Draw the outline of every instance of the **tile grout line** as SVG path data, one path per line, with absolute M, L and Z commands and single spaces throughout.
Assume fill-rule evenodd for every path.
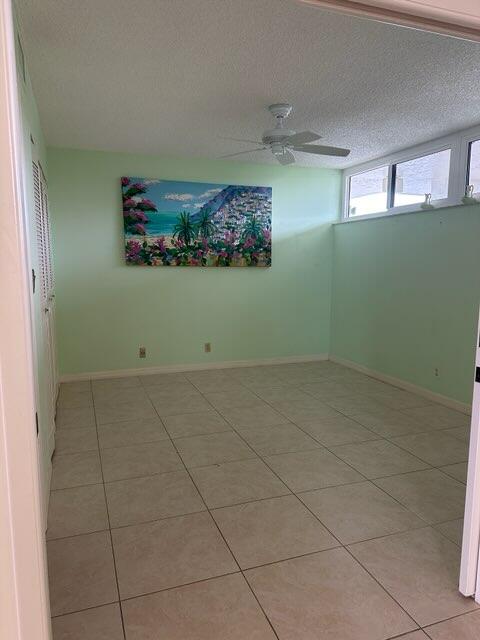
M 363 480 L 369 482 L 375 486 L 377 486 L 372 480 L 367 477 L 346 461 L 342 459 L 334 452 L 328 447 L 323 445 L 327 451 L 328 451 L 333 455 L 341 462 L 345 464 L 358 473 L 366 480 Z M 408 510 L 409 512 L 418 517 L 418 516 L 404 505 L 398 500 L 389 494 L 383 489 L 380 487 L 376 487 L 378 488 L 389 497 L 399 504 L 403 508 Z M 302 426 L 296 423 L 292 422 L 298 428 L 304 433 L 308 433 L 302 428 Z M 267 402 L 271 408 L 275 410 L 275 407 Z M 317 490 L 321 490 L 322 488 L 314 489 L 311 491 Z M 271 468 L 265 460 L 261 459 Z M 348 484 L 356 484 L 354 483 L 345 483 Z M 343 415 L 348 418 L 345 414 L 341 414 Z M 405 472 L 408 473 L 414 473 L 412 472 Z M 334 485 L 337 486 L 343 486 L 341 485 Z M 323 488 L 328 488 L 327 486 Z M 423 520 L 425 518 L 420 518 Z M 393 474 L 396 475 L 398 474 Z M 302 492 L 297 492 L 300 493 Z
M 118 597 L 118 603 L 124 640 L 126 640 L 126 633 L 123 612 L 121 605 L 120 592 L 117 567 L 111 527 L 110 518 L 107 495 L 106 491 L 102 457 L 100 451 L 100 446 L 98 430 L 98 425 L 96 413 L 95 399 L 93 399 L 93 408 L 95 420 L 95 426 L 97 437 L 97 442 L 99 449 L 98 453 L 100 465 L 106 512 L 109 529 L 108 530 L 111 548 L 113 562 L 115 579 Z M 93 394 L 93 388 L 92 390 L 92 396 Z
M 290 421 L 285 424 L 286 427 L 289 424 L 295 426 L 300 430 L 306 435 L 314 440 L 319 443 L 320 447 L 313 449 L 307 449 L 310 451 L 314 451 L 321 447 L 325 448 L 338 458 L 338 457 L 329 447 L 325 445 L 321 442 L 314 436 L 305 431 L 301 425 L 296 424 Z M 384 476 L 380 476 L 373 478 L 369 478 L 365 476 L 354 467 L 352 467 L 355 471 L 364 477 L 368 481 L 374 483 L 375 480 L 379 480 L 385 478 L 392 477 L 400 475 L 405 475 L 411 473 L 415 473 L 419 471 L 424 471 L 422 470 L 418 470 L 406 472 L 397 473 Z M 453 480 L 457 482 L 462 482 L 445 473 L 442 468 L 442 467 L 446 465 L 441 465 L 441 467 L 435 467 L 431 465 L 425 471 L 431 470 L 433 468 L 437 469 L 446 475 Z M 386 440 L 384 441 L 389 441 L 387 437 L 383 437 L 378 434 L 371 434 L 377 436 L 377 441 Z M 387 493 L 382 487 L 378 487 L 378 485 L 375 485 L 387 495 L 394 500 L 398 502 L 396 498 Z M 238 431 L 232 423 L 230 425 L 232 429 L 237 435 L 241 435 L 241 432 Z M 214 435 L 213 434 L 202 434 L 198 436 L 193 435 L 191 436 L 184 436 L 184 438 L 195 437 L 202 437 L 202 435 Z M 260 454 L 255 451 L 256 455 L 263 461 L 265 454 Z M 292 451 L 276 454 L 267 454 L 272 456 L 277 455 L 284 455 L 284 453 L 292 453 Z M 133 476 L 124 480 L 137 478 L 145 476 Z M 347 462 L 340 458 L 340 461 L 348 465 L 348 466 L 352 466 Z M 218 409 L 214 406 L 214 412 L 218 414 L 220 413 Z M 167 438 L 164 439 L 164 441 L 171 437 L 167 429 Z M 135 446 L 135 443 L 130 445 L 121 445 L 125 447 L 131 446 Z M 285 426 L 283 425 L 274 425 L 270 428 L 275 428 L 278 426 Z M 120 479 L 110 482 L 119 482 L 125 479 Z M 241 386 L 245 388 L 245 386 L 238 382 L 237 386 Z M 212 466 L 210 465 L 200 465 L 196 468 L 207 466 Z M 272 409 L 276 411 L 275 406 L 269 405 Z M 399 502 L 403 508 L 409 508 Z M 268 404 L 268 402 L 262 399 L 261 399 L 263 403 Z M 317 489 L 311 489 L 314 490 L 322 490 L 322 486 Z M 251 447 L 247 440 L 246 442 L 247 446 Z M 303 450 L 297 452 L 299 453 L 302 451 L 308 451 L 303 448 Z M 352 443 L 353 444 L 362 444 L 357 442 Z M 141 445 L 146 443 L 136 443 Z M 342 484 L 355 484 L 354 483 L 347 483 Z M 421 517 L 413 512 L 417 517 Z M 221 413 L 220 415 L 225 419 L 225 418 Z M 245 440 L 242 435 L 242 440 L 246 441 Z M 120 448 L 118 447 L 109 447 L 112 448 Z M 222 432 L 227 434 L 227 431 Z M 61 454 L 64 455 L 71 455 L 69 454 Z M 150 475 L 157 475 L 155 474 L 147 474 Z M 171 439 L 176 440 L 175 437 Z M 371 441 L 364 441 L 367 442 L 373 442 Z M 85 486 L 83 485 L 76 485 L 79 486 Z M 368 427 L 364 427 L 367 429 L 368 431 Z M 101 452 L 104 449 L 100 449 Z M 428 464 L 425 460 L 425 464 Z M 113 424 L 118 424 L 116 423 L 110 423 Z M 215 432 L 218 433 L 223 433 L 221 432 Z M 269 428 L 268 426 L 264 428 Z M 180 437 L 176 439 L 181 439 Z M 168 473 L 167 471 L 163 473 Z M 437 524 L 436 522 L 432 524 Z M 336 486 L 338 485 L 333 485 Z M 327 488 L 329 487 L 324 487 Z M 63 489 L 58 489 L 61 490 Z M 431 524 L 433 523 L 428 523 Z
M 355 563 L 362 567 L 380 588 L 386 593 L 388 597 L 400 607 L 405 614 L 413 623 L 419 627 L 417 622 L 405 609 L 369 571 L 357 560 L 346 546 L 342 544 L 338 538 L 334 534 L 307 505 L 305 505 L 293 490 L 292 493 L 297 499 L 312 515 L 330 534 L 333 538 L 339 542 L 339 547 L 343 548 L 348 553 Z M 263 461 L 272 472 L 280 481 L 284 483 L 287 488 L 289 488 L 276 472 L 263 460 Z M 290 558 L 279 562 L 285 562 L 295 558 Z M 323 553 L 321 551 L 313 553 Z M 248 583 L 248 579 L 245 576 L 245 578 Z M 278 563 L 270 563 L 274 565 Z M 232 425 L 234 429 L 236 428 Z M 273 622 L 272 627 L 273 629 Z
M 69 612 L 65 614 L 61 614 L 51 617 L 53 618 L 57 618 L 94 609 L 98 609 L 108 605 L 115 604 L 121 605 L 121 603 L 153 595 L 171 591 L 198 584 L 211 581 L 228 576 L 232 576 L 241 574 L 241 571 L 232 571 L 230 572 L 224 573 L 214 576 L 212 576 L 174 586 L 147 592 L 141 593 L 137 595 L 131 596 L 118 600 L 107 603 L 84 608 L 73 612 Z
M 339 547 L 334 547 L 343 549 L 348 553 L 355 563 L 362 567 L 380 588 L 387 594 L 389 598 L 399 606 L 402 610 L 414 623 L 418 625 L 416 621 L 406 610 L 380 582 L 376 577 L 372 575 L 370 571 L 366 569 L 342 542 L 337 537 L 319 517 L 319 516 L 312 511 L 309 506 L 304 503 L 295 492 L 292 492 L 302 506 L 303 505 L 311 514 L 339 543 Z M 294 558 L 289 558 L 279 562 L 285 562 Z M 275 471 L 269 467 L 274 474 L 277 475 Z M 313 552 L 316 553 L 323 553 L 323 551 Z M 270 564 L 276 564 L 275 562 Z M 266 463 L 268 467 L 268 463 Z
M 231 554 L 238 566 L 238 563 L 233 553 L 224 537 L 215 520 L 212 515 L 211 510 L 206 504 L 200 491 L 199 491 L 197 486 L 193 480 L 189 470 L 183 461 L 183 458 L 180 456 L 182 463 L 185 468 L 185 470 L 189 476 L 193 483 L 195 487 L 206 507 L 207 513 L 208 511 L 217 528 Z M 299 502 L 303 507 L 307 508 L 308 512 L 309 510 L 313 516 L 317 520 L 324 526 L 327 531 L 329 531 L 328 527 L 326 527 L 316 514 L 315 514 L 303 503 L 299 497 L 295 492 L 290 492 L 290 490 L 288 495 L 295 495 L 295 496 Z M 257 394 L 251 389 L 241 382 L 236 383 L 238 384 L 246 389 L 258 397 L 259 397 L 262 402 L 269 406 L 275 411 L 277 411 L 277 409 L 271 405 L 260 396 Z M 258 458 L 259 459 L 273 472 L 282 483 L 286 486 L 282 479 L 269 467 L 268 463 L 265 462 L 260 454 L 258 454 L 254 449 L 253 451 L 255 455 L 255 459 Z M 230 427 L 231 425 L 232 429 L 242 440 L 250 449 L 252 448 L 247 441 L 243 438 L 241 433 L 237 431 L 237 430 L 227 417 L 227 422 L 230 422 Z M 204 392 L 200 391 L 200 395 L 213 407 L 214 412 L 220 415 L 224 418 L 226 417 L 222 415 L 220 410 L 219 410 L 214 406 L 212 404 L 205 396 Z M 381 436 L 364 425 L 360 425 L 373 433 L 371 434 L 374 435 L 378 437 L 378 440 L 384 440 L 388 442 L 389 442 L 389 437 L 387 437 Z M 295 424 L 295 422 L 291 421 L 287 418 L 288 421 L 287 424 L 292 424 L 298 428 L 304 433 L 308 436 L 312 438 L 316 441 L 318 441 L 315 437 L 311 436 L 309 433 L 304 431 L 300 425 Z M 363 567 L 365 571 L 371 575 L 369 571 L 350 553 L 348 549 L 346 549 L 346 546 L 339 542 L 339 547 L 345 548 L 350 554 L 355 561 L 361 566 Z M 170 434 L 166 428 L 166 432 L 168 433 L 169 438 L 177 453 L 177 455 L 179 455 L 178 450 L 176 447 L 174 441 L 173 443 L 174 438 L 171 437 Z M 266 497 L 268 498 L 258 499 L 243 503 L 238 503 L 241 504 L 247 504 L 252 502 L 256 502 L 262 500 L 266 500 L 273 499 L 275 498 L 270 498 Z M 321 550 L 320 552 L 316 551 L 309 554 L 303 554 L 300 556 L 296 556 L 283 560 L 285 561 L 289 559 L 293 559 L 297 557 L 302 557 L 305 555 L 311 555 L 317 553 L 321 553 Z M 253 594 L 264 614 L 265 615 L 266 615 L 257 599 L 255 594 L 251 588 L 244 575 L 244 578 L 252 591 Z M 334 455 L 335 455 L 334 452 L 330 451 L 330 449 L 324 445 L 320 442 L 319 442 L 320 446 L 324 448 Z M 454 480 L 460 484 L 463 484 L 454 478 L 453 478 L 444 472 L 442 472 L 445 476 L 450 478 L 450 479 Z M 431 524 L 427 522 L 425 526 L 425 528 L 429 527 L 433 527 L 440 523 Z M 379 583 L 382 588 L 389 596 L 391 598 L 396 602 L 396 601 L 380 583 Z M 157 410 L 150 397 L 148 397 L 148 398 L 153 406 L 156 413 L 158 414 Z M 369 482 L 373 484 L 375 484 L 370 479 L 365 477 L 365 481 Z M 355 417 L 347 416 L 346 417 L 356 422 Z M 186 585 L 179 585 L 176 587 L 172 587 L 166 590 L 177 588 L 178 588 Z M 106 500 L 106 496 L 105 495 L 105 499 L 107 506 L 107 515 L 109 519 L 108 508 L 108 504 Z M 198 387 L 187 378 L 187 379 L 194 387 L 198 389 Z M 308 491 L 302 492 L 298 492 L 301 493 L 307 493 L 310 491 L 315 491 L 319 489 L 313 489 Z M 97 441 L 98 439 L 98 425 L 96 420 L 96 424 L 97 436 Z M 349 466 L 351 466 L 343 460 L 342 461 L 340 457 L 339 459 L 340 461 Z M 230 506 L 234 506 L 232 505 L 227 505 L 223 507 L 219 507 L 220 509 L 223 508 L 227 508 Z M 220 576 L 215 576 L 211 578 L 207 578 L 206 580 L 214 579 Z M 438 467 L 432 467 L 434 466 L 430 467 L 433 468 L 437 469 L 441 471 L 442 470 Z M 273 563 L 267 563 L 267 567 L 270 564 L 276 564 L 276 562 L 271 562 Z M 243 576 L 243 571 L 239 566 L 240 572 Z M 111 538 L 112 550 L 114 556 L 112 539 Z M 118 586 L 118 578 L 116 575 L 117 583 L 117 589 L 119 589 Z M 401 506 L 409 511 L 411 511 L 403 505 L 401 505 Z M 338 539 L 334 535 L 330 532 L 334 539 Z M 113 481 L 114 482 L 119 482 L 125 479 L 119 479 L 121 480 Z M 395 500 L 394 498 L 387 493 L 387 494 L 390 498 Z M 444 427 L 444 429 L 450 429 L 453 427 Z M 201 581 L 196 581 L 190 584 L 194 584 L 197 582 L 202 582 L 203 580 Z M 455 617 L 459 617 L 466 614 L 461 614 L 458 616 L 453 616 Z M 139 596 L 134 596 L 137 597 L 142 597 L 142 595 L 146 595 L 147 594 L 142 594 Z M 196 437 L 194 436 L 183 436 L 187 438 L 190 437 Z M 104 490 L 105 493 L 105 482 L 103 482 Z M 178 517 L 176 516 L 167 516 L 167 518 L 174 517 Z M 162 418 L 159 416 L 162 423 L 163 424 L 164 424 Z M 417 471 L 413 471 L 411 472 L 405 472 L 408 473 L 414 473 Z M 378 582 L 374 577 L 373 575 L 372 578 L 376 581 L 374 582 Z M 102 469 L 102 479 L 103 477 L 103 467 L 101 467 Z M 133 445 L 121 445 L 124 446 L 135 446 Z M 454 519 L 445 521 L 446 522 L 454 521 L 452 520 Z M 431 431 L 438 431 L 438 429 L 434 430 L 433 428 Z M 268 618 L 268 616 L 266 616 L 266 617 L 270 624 L 271 624 Z M 99 453 L 99 457 L 100 455 L 100 447 L 98 451 Z M 379 536 L 379 538 L 385 537 L 387 536 Z M 318 450 L 318 448 L 316 449 L 312 449 L 313 451 Z M 353 466 L 352 468 L 359 473 Z M 110 537 L 111 535 L 111 526 L 110 528 Z M 210 465 L 201 465 L 204 466 L 212 466 Z M 406 612 L 409 617 L 411 618 L 411 616 Z M 328 382 L 328 378 L 324 381 Z M 69 455 L 67 454 L 59 454 L 62 455 Z M 101 456 L 100 458 L 100 462 L 102 465 L 101 460 Z M 151 475 L 158 475 L 156 474 L 148 474 Z M 417 514 L 413 514 L 418 517 L 419 517 Z M 131 525 L 123 525 L 126 526 L 133 526 Z M 395 533 L 391 534 L 389 535 L 395 535 Z M 114 557 L 114 564 L 115 562 L 115 555 Z M 123 623 L 123 616 L 122 618 L 122 625 Z M 223 433 L 221 432 L 214 432 L 217 433 Z M 173 473 L 171 472 L 164 472 L 167 473 Z M 401 475 L 399 474 L 392 474 L 395 475 Z M 350 484 L 356 484 L 354 483 L 347 483 Z M 260 566 L 266 566 L 264 565 L 257 565 Z M 364 476 L 360 472 L 360 475 Z M 126 479 L 124 480 L 129 480 L 130 478 Z M 351 394 L 354 395 L 359 395 L 357 394 Z M 250 459 L 254 459 L 254 458 L 247 458 Z M 396 532 L 399 533 L 404 533 L 402 532 Z M 68 537 L 73 537 L 71 536 L 65 536 Z M 61 614 L 64 615 L 69 615 L 67 614 Z M 141 444 L 145 444 L 143 443 L 138 443 Z M 392 477 L 390 476 L 385 476 L 388 477 Z M 80 535 L 84 535 L 82 534 L 77 534 Z M 281 561 L 276 561 L 279 562 L 283 562 Z M 98 605 L 101 606 L 105 606 L 103 605 Z M 306 392 L 309 396 L 308 392 Z M 327 403 L 323 403 L 321 404 L 325 404 Z M 209 435 L 211 434 L 207 434 L 205 435 Z M 395 444 L 397 443 L 393 443 L 391 444 Z M 290 453 L 292 452 L 288 452 L 286 453 Z M 270 455 L 274 455 L 276 454 L 272 454 Z M 283 454 L 279 454 L 277 455 L 281 455 Z M 143 477 L 145 476 L 141 476 L 139 477 Z M 59 489 L 57 490 L 61 490 L 63 489 Z M 424 527 L 420 527 L 418 528 L 422 528 Z M 378 538 L 374 538 L 372 539 L 376 539 Z M 225 575 L 229 575 L 231 574 L 227 574 Z M 399 605 L 402 609 L 401 605 Z M 396 636 L 394 637 L 398 637 L 400 636 Z M 276 633 L 275 630 L 274 633 Z M 321 487 L 320 490 L 322 489 Z M 109 522 L 110 524 L 110 519 Z
M 428 629 L 437 625 L 442 624 L 449 621 L 461 618 L 468 615 L 480 612 L 480 605 L 475 608 L 469 611 L 454 615 L 437 622 L 431 623 L 421 628 L 426 634 L 430 638 L 433 640 L 432 636 L 428 633 Z
M 391 495 L 385 490 L 377 485 L 374 481 L 389 477 L 393 477 L 399 475 L 405 475 L 422 471 L 426 471 L 437 468 L 418 458 L 423 463 L 429 465 L 428 469 L 423 469 L 411 471 L 376 477 L 372 479 L 367 477 L 346 461 L 341 458 L 327 446 L 322 444 L 319 440 L 312 436 L 302 428 L 302 426 L 289 419 L 288 416 L 284 416 L 288 420 L 287 424 L 292 424 L 301 430 L 305 434 L 311 437 L 318 442 L 323 447 L 333 455 L 341 462 L 345 464 L 361 475 L 366 481 L 371 483 L 387 496 L 416 517 L 425 522 L 427 526 L 433 527 L 435 523 L 430 523 L 423 517 L 417 514 L 405 505 L 400 502 L 397 498 Z M 245 443 L 250 446 L 248 442 L 243 438 L 241 432 L 237 430 L 236 425 L 218 409 L 212 405 L 214 410 L 222 417 L 229 422 L 232 428 Z M 248 389 L 250 391 L 272 409 L 282 415 L 281 410 L 280 413 L 274 405 L 257 394 L 254 390 Z M 288 489 L 290 489 L 286 483 L 280 478 L 264 458 L 265 456 L 258 454 L 258 456 Z M 387 438 L 379 436 L 378 440 L 368 441 L 364 442 L 382 441 L 381 440 L 389 442 Z M 333 486 L 345 486 L 351 484 L 356 484 L 356 482 L 348 482 L 341 485 L 330 485 Z M 345 414 L 344 414 L 336 409 L 333 409 L 348 419 L 353 419 Z M 318 487 L 320 488 L 310 490 L 312 491 L 326 489 L 330 487 Z M 247 388 L 244 384 L 238 383 L 243 387 Z M 273 455 L 285 455 L 283 454 L 270 454 Z M 370 431 L 371 431 L 368 427 L 363 427 Z M 373 435 L 378 435 L 372 431 Z M 318 449 L 313 449 L 310 451 L 314 451 Z M 328 406 L 326 403 L 320 402 Z M 293 490 L 290 491 L 295 494 Z M 359 483 L 364 481 L 358 481 Z M 206 398 L 208 402 L 210 401 Z
M 277 639 L 280 640 L 273 625 L 250 585 L 240 566 L 238 561 L 223 534 L 202 494 L 199 489 L 192 475 L 186 465 L 182 457 L 175 444 L 174 439 L 170 437 L 170 441 L 181 461 L 185 470 L 189 476 L 191 481 L 203 502 L 211 520 L 225 544 L 230 554 L 238 568 L 242 576 L 244 581 L 248 586 L 252 594 L 255 599 L 272 631 Z M 168 431 L 165 426 L 161 417 L 152 401 L 151 402 L 153 407 L 168 434 Z M 201 397 L 204 397 L 207 402 L 209 401 L 201 393 Z M 252 450 L 256 457 L 257 454 Z
M 103 608 L 104 607 L 114 605 L 119 605 L 121 601 L 117 600 L 87 607 L 77 610 L 59 614 L 51 616 L 51 620 L 67 617 L 76 614 L 84 612 Z
M 386 410 L 397 412 L 406 417 L 412 419 L 411 415 L 406 412 L 410 409 L 421 408 L 427 406 L 436 406 L 436 403 L 432 402 L 411 407 L 393 407 L 387 404 L 380 403 L 385 411 Z M 464 425 L 456 426 L 443 426 L 440 428 L 436 428 L 420 421 L 420 427 L 425 426 L 425 431 L 416 432 L 401 434 L 399 437 L 403 435 L 412 435 L 428 433 L 436 431 L 448 430 L 455 428 L 460 428 Z M 375 433 L 375 431 L 369 427 L 356 420 L 356 417 L 364 413 L 375 415 L 367 410 L 350 416 L 338 409 L 331 407 L 340 413 Z M 338 399 L 354 396 L 366 397 L 372 399 L 373 394 L 370 393 L 366 394 L 362 392 L 358 393 L 353 392 L 350 394 L 346 394 L 338 397 Z M 330 406 L 331 406 L 328 402 L 308 391 L 303 391 L 307 394 Z M 395 389 L 400 389 L 386 383 L 382 383 Z M 394 437 L 396 436 L 383 436 L 385 438 Z M 375 378 L 371 378 L 370 379 L 375 380 Z
M 367 477 L 350 464 L 341 458 L 333 451 L 326 445 L 321 445 L 328 451 L 332 454 L 338 459 L 345 464 L 349 466 L 355 471 L 364 477 L 366 481 L 367 481 L 373 484 L 386 495 L 415 516 L 426 522 L 430 527 L 432 524 L 427 522 L 424 517 L 420 516 L 414 512 L 408 507 L 402 503 L 395 497 L 391 495 L 384 489 L 376 484 L 374 480 L 379 480 L 384 478 L 393 477 L 399 475 L 406 475 L 412 473 L 416 473 L 420 471 L 428 471 L 436 467 L 429 465 L 429 468 L 412 471 L 404 472 L 390 475 L 382 476 L 375 478 L 371 479 Z M 292 423 L 303 432 L 309 435 L 302 426 L 292 421 Z M 348 419 L 353 419 L 345 414 L 344 414 L 336 409 L 333 409 Z M 277 411 L 274 405 L 268 402 L 269 401 L 265 401 L 273 410 Z M 388 442 L 390 441 L 384 437 L 379 437 L 378 440 L 380 440 L 384 440 Z M 363 425 L 359 425 L 373 432 L 376 433 L 371 430 Z M 260 456 L 263 461 L 271 468 L 265 460 Z M 449 475 L 439 469 L 445 476 Z M 363 441 L 366 442 L 373 442 L 377 441 L 376 439 L 371 441 Z M 418 458 L 422 462 L 428 464 L 430 463 L 425 462 Z M 317 439 L 314 436 L 309 436 L 315 439 Z M 327 404 L 322 402 L 320 400 L 321 404 Z M 355 484 L 353 483 L 345 483 L 348 484 Z M 318 443 L 320 441 L 317 438 Z M 276 455 L 282 455 L 281 453 Z M 315 490 L 321 490 L 321 488 Z M 356 444 L 355 442 L 351 444 Z M 358 421 L 353 420 L 356 422 Z M 328 406 L 330 405 L 325 405 Z M 359 424 L 361 423 L 356 423 Z M 374 434 L 377 435 L 379 434 Z M 337 485 L 340 486 L 342 485 Z M 327 488 L 329 487 L 324 487 Z M 316 489 L 312 490 L 313 491 Z
M 404 612 L 419 628 L 421 628 L 419 624 L 408 612 L 384 586 L 353 554 L 348 548 L 339 541 L 341 545 L 347 552 L 351 556 L 353 560 L 359 564 L 382 589 Z M 299 500 L 310 512 L 329 532 L 334 538 L 338 540 L 338 539 L 333 533 L 307 505 L 305 505 L 297 495 L 293 492 Z M 263 461 L 272 471 L 276 475 L 277 475 L 275 471 L 271 468 L 265 460 Z M 277 410 L 271 404 L 265 401 L 272 409 Z M 403 508 L 407 508 L 405 506 L 395 499 Z M 324 447 L 334 455 L 336 455 L 327 448 L 329 447 Z M 303 431 L 303 429 L 299 425 L 295 425 L 299 428 Z M 432 526 L 427 523 L 426 528 Z M 337 457 L 339 459 L 343 462 L 346 462 Z M 412 513 L 410 509 L 406 509 Z M 366 480 L 370 482 L 367 477 Z M 412 515 L 417 515 L 416 513 Z M 376 539 L 380 539 L 380 537 Z M 356 469 L 353 470 L 357 471 Z M 359 474 L 362 475 L 364 474 Z M 393 496 L 388 496 L 391 497 Z M 404 533 L 406 532 L 401 532 Z M 394 535 L 396 534 L 391 534 Z

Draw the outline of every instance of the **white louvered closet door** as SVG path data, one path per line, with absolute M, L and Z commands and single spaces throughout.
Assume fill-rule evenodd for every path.
M 44 360 L 46 369 L 44 373 L 48 379 L 49 401 L 52 416 L 56 415 L 55 410 L 58 380 L 55 345 L 55 305 L 54 278 L 51 234 L 48 203 L 47 184 L 41 167 L 38 162 L 33 162 L 33 179 L 35 206 L 35 222 L 38 259 L 38 269 L 36 291 L 41 298 L 41 303 L 43 343 L 45 347 Z M 53 437 L 50 439 L 53 447 Z

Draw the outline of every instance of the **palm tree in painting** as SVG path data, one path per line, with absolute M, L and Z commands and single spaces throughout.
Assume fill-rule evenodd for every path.
M 174 227 L 173 237 L 181 241 L 186 245 L 191 245 L 193 241 L 197 235 L 197 229 L 195 224 L 191 219 L 190 213 L 182 212 L 179 216 L 177 222 Z
M 249 237 L 257 238 L 260 234 L 262 230 L 261 225 L 257 219 L 254 213 L 248 219 L 245 223 L 243 233 L 244 237 Z
M 215 233 L 215 226 L 212 220 L 212 211 L 207 207 L 200 212 L 200 216 L 199 220 L 197 224 L 198 233 L 201 238 L 208 238 Z

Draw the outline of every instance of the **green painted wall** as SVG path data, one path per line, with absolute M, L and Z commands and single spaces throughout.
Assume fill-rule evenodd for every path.
M 56 270 L 57 332 L 60 370 L 63 374 L 187 363 L 197 363 L 327 353 L 330 341 L 332 239 L 331 222 L 338 218 L 341 180 L 339 171 L 248 164 L 217 161 L 154 157 L 115 153 L 49 149 L 49 194 L 53 225 Z M 271 185 L 273 189 L 273 266 L 267 269 L 163 268 L 132 267 L 124 265 L 121 205 L 119 179 L 123 175 L 228 183 Z M 147 346 L 147 360 L 138 359 L 139 345 Z M 212 342 L 212 352 L 208 355 L 202 350 L 205 342 Z
M 463 402 L 471 402 L 474 350 L 480 290 L 480 206 L 475 205 L 343 224 L 334 225 L 334 250 L 331 353 L 378 371 L 394 376 Z

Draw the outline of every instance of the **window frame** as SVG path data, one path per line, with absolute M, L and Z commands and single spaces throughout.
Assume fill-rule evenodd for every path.
M 424 211 L 418 203 L 392 207 L 394 195 L 394 181 L 397 164 L 409 161 L 450 149 L 450 160 L 448 193 L 447 197 L 432 202 L 435 208 L 430 211 L 461 204 L 468 183 L 469 151 L 471 143 L 480 140 L 480 125 L 469 129 L 465 130 L 411 147 L 399 151 L 364 163 L 347 168 L 343 172 L 343 189 L 341 222 L 351 222 L 408 213 L 416 213 Z M 387 190 L 387 210 L 376 213 L 354 216 L 349 216 L 350 198 L 350 178 L 370 170 L 383 167 L 389 166 Z
M 468 140 L 467 145 L 467 151 L 465 179 L 465 189 L 471 184 L 470 179 L 471 159 L 471 155 L 472 147 L 474 143 L 480 143 L 480 129 L 479 134 L 476 138 Z M 479 190 L 474 192 L 473 197 L 480 197 L 480 187 Z
M 389 209 L 388 205 L 390 201 L 391 195 L 390 191 L 392 166 L 383 163 L 368 169 L 363 169 L 349 176 L 344 184 L 346 192 L 346 201 L 344 214 L 346 212 L 348 219 L 361 219 L 368 218 L 373 215 L 386 215 Z M 380 169 L 384 167 L 388 168 L 387 169 L 386 209 L 377 213 L 360 215 L 350 216 L 350 206 L 351 184 L 351 178 L 366 173 L 371 170 Z

